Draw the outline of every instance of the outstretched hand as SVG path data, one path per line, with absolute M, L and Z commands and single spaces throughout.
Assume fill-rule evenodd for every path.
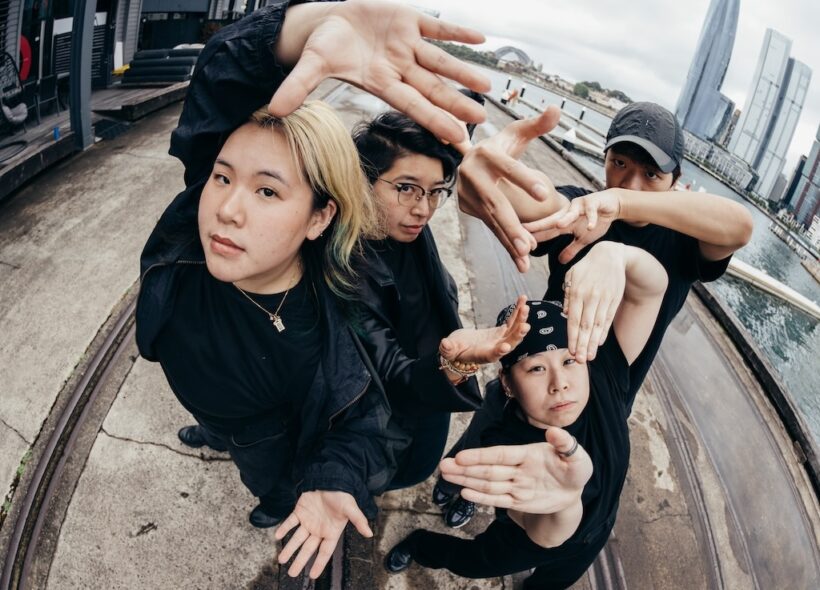
M 463 486 L 461 494 L 466 500 L 530 514 L 551 514 L 567 508 L 577 501 L 593 470 L 591 459 L 585 450 L 579 446 L 569 457 L 564 454 L 571 452 L 576 440 L 565 430 L 551 426 L 546 432 L 546 442 L 512 446 L 501 446 L 463 450 L 454 457 L 442 460 L 440 466 L 442 477 L 449 482 Z
M 518 159 L 532 140 L 548 132 L 556 126 L 560 118 L 560 109 L 551 105 L 540 116 L 511 123 L 496 135 L 480 142 L 467 152 L 459 168 L 458 189 L 459 206 L 465 213 L 481 219 L 493 232 L 511 256 L 520 272 L 526 272 L 529 267 L 529 253 L 536 245 L 535 239 L 522 225 L 518 215 L 499 183 L 503 178 L 518 187 L 531 199 L 540 202 L 549 200 L 555 193 L 552 183 L 543 175 L 521 163 Z
M 568 349 L 577 362 L 586 362 L 595 358 L 599 346 L 603 344 L 623 297 L 626 284 L 625 270 L 624 245 L 613 242 L 603 241 L 596 244 L 584 258 L 573 266 L 565 275 L 564 288 L 564 312 L 567 318 Z
M 531 232 L 538 242 L 546 241 L 559 234 L 573 234 L 573 240 L 559 255 L 559 262 L 566 265 L 586 246 L 598 240 L 606 234 L 612 222 L 621 217 L 621 199 L 617 191 L 612 188 L 573 199 L 567 208 L 541 219 L 525 223 L 524 227 Z
M 439 353 L 447 360 L 481 364 L 495 362 L 516 347 L 523 339 L 530 327 L 526 320 L 529 312 L 526 296 L 521 295 L 517 300 L 515 309 L 503 326 L 481 329 L 471 329 L 463 328 L 456 330 L 440 342 Z
M 313 491 L 302 493 L 293 511 L 277 529 L 274 537 L 281 541 L 290 530 L 297 529 L 278 556 L 279 563 L 283 564 L 289 561 L 298 549 L 299 552 L 288 570 L 288 576 L 295 577 L 299 575 L 315 552 L 319 551 L 309 573 L 310 578 L 318 578 L 331 557 L 347 523 L 351 522 L 363 537 L 372 537 L 373 535 L 366 518 L 359 508 L 351 494 L 337 491 Z
M 448 116 L 448 112 L 463 121 L 479 123 L 486 117 L 483 107 L 440 78 L 447 78 L 478 92 L 489 92 L 490 80 L 423 38 L 474 44 L 484 42 L 484 36 L 479 32 L 430 17 L 402 5 L 372 0 L 348 0 L 347 2 L 318 5 L 301 5 L 289 8 L 276 53 L 287 66 L 291 60 L 295 65 L 270 102 L 269 109 L 273 115 L 284 116 L 294 111 L 325 78 L 335 78 L 345 81 L 382 99 L 392 107 L 403 112 L 442 139 L 456 144 L 464 139 L 466 133 Z

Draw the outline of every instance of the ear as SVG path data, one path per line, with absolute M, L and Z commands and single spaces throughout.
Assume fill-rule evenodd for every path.
M 514 396 L 509 385 L 509 380 L 508 376 L 506 372 L 500 369 L 499 373 L 499 377 L 502 389 L 507 398 L 513 398 Z
M 312 241 L 318 238 L 330 224 L 337 211 L 337 203 L 331 199 L 322 209 L 315 210 L 312 214 L 306 236 L 307 239 Z

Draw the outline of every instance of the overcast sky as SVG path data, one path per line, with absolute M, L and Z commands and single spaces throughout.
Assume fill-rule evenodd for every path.
M 598 80 L 604 87 L 620 89 L 633 99 L 656 101 L 673 111 L 687 73 L 710 0 L 502 0 L 413 0 L 409 3 L 440 11 L 442 19 L 473 27 L 486 35 L 487 43 L 481 48 L 496 49 L 504 45 L 514 45 L 528 53 L 534 61 L 543 63 L 544 72 L 557 74 L 571 81 Z M 722 92 L 742 108 L 751 84 L 766 28 L 772 27 L 793 40 L 791 56 L 807 64 L 813 73 L 808 96 L 790 148 L 784 173 L 789 178 L 800 155 L 808 153 L 820 122 L 820 0 L 741 0 L 735 44 Z

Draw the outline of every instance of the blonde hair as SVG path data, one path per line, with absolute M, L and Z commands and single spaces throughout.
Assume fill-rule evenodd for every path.
M 270 115 L 264 106 L 252 114 L 251 121 L 263 128 L 277 130 L 284 135 L 298 168 L 302 171 L 314 194 L 314 207 L 321 210 L 331 199 L 337 204 L 337 213 L 323 236 L 312 242 L 306 240 L 303 246 L 303 259 L 306 255 L 305 248 L 317 248 L 319 269 L 309 269 L 310 261 L 306 260 L 307 272 L 320 271 L 328 287 L 343 299 L 353 291 L 356 275 L 351 263 L 354 255 L 360 252 L 360 238 L 382 237 L 369 185 L 362 171 L 357 150 L 348 131 L 334 110 L 322 101 L 308 101 L 287 116 L 281 118 Z

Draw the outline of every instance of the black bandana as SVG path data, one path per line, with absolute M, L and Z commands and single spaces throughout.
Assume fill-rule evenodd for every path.
M 530 330 L 519 345 L 499 360 L 505 371 L 518 362 L 531 355 L 546 351 L 568 348 L 567 321 L 562 311 L 563 307 L 562 303 L 557 301 L 528 301 L 529 311 L 527 322 L 530 326 Z M 501 311 L 497 319 L 497 326 L 504 324 L 514 311 L 516 305 L 511 305 Z

